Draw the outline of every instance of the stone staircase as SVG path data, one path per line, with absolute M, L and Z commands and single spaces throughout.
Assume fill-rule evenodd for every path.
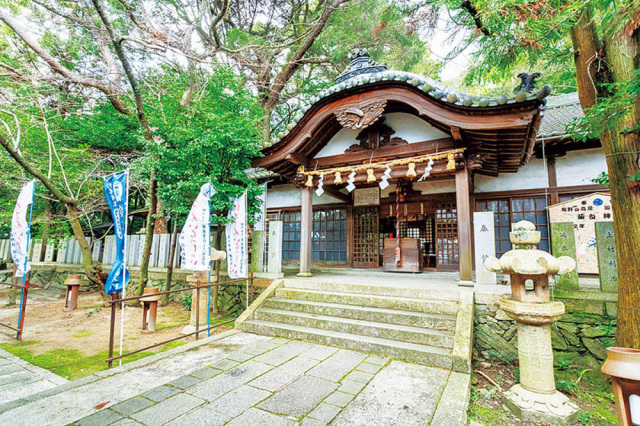
M 236 326 L 245 331 L 257 334 L 284 337 L 340 347 L 454 370 L 466 373 L 470 372 L 471 345 L 473 318 L 473 293 L 460 292 L 457 288 L 442 290 L 375 285 L 325 283 L 301 279 L 287 279 L 274 282 L 236 322 Z

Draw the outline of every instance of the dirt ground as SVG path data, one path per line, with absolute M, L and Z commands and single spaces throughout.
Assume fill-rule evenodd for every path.
M 49 296 L 40 295 L 38 290 L 30 291 L 25 317 L 23 341 L 33 342 L 28 348 L 36 355 L 55 349 L 76 349 L 87 357 L 108 350 L 110 317 L 110 307 L 104 307 L 99 293 L 80 293 L 78 300 L 78 307 L 72 312 L 63 312 L 64 298 L 56 299 Z M 128 352 L 178 336 L 181 330 L 189 321 L 190 312 L 180 302 L 172 302 L 167 306 L 159 306 L 155 334 L 141 334 L 142 314 L 142 307 L 125 306 L 124 318 L 124 351 Z M 9 291 L 3 288 L 0 292 L 0 322 L 13 325 L 17 324 L 18 305 L 6 306 Z M 0 331 L 0 343 L 15 343 L 15 333 L 3 327 Z M 116 352 L 119 348 L 121 311 L 118 308 L 116 322 Z M 189 338 L 184 341 L 194 340 Z

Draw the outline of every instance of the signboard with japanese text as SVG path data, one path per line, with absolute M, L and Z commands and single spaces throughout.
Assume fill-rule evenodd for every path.
M 579 273 L 599 274 L 596 238 L 595 223 L 602 222 L 613 221 L 610 196 L 602 193 L 595 193 L 585 196 L 567 201 L 548 207 L 550 220 L 552 223 L 559 222 L 569 222 L 573 223 L 575 238 L 577 262 L 577 269 Z
M 375 187 L 373 188 L 362 188 L 354 190 L 354 206 L 375 206 L 380 205 L 380 188 Z

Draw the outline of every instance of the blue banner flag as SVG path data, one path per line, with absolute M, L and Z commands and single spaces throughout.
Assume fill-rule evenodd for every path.
M 114 226 L 116 246 L 116 255 L 105 285 L 105 290 L 107 294 L 112 295 L 122 292 L 129 280 L 129 273 L 125 266 L 126 232 L 128 193 L 128 173 L 124 172 L 120 174 L 110 176 L 104 178 L 104 187 L 105 193 L 112 215 Z

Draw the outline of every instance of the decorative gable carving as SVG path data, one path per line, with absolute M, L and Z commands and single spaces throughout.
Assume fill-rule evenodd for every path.
M 392 128 L 384 123 L 384 118 L 383 118 L 373 125 L 366 129 L 361 131 L 356 138 L 359 142 L 359 143 L 351 145 L 345 152 L 346 153 L 377 149 L 388 146 L 406 145 L 408 142 L 400 137 L 391 137 L 396 132 Z
M 354 129 L 364 129 L 378 120 L 383 113 L 386 105 L 386 100 L 377 100 L 355 107 L 354 106 L 337 109 L 334 113 L 339 123 L 345 128 Z

